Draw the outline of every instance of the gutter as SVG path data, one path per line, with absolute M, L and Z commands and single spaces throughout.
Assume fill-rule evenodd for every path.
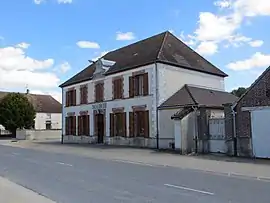
M 64 102 L 63 104 L 64 100 L 63 97 L 64 99 L 63 92 L 64 92 L 62 87 L 62 131 L 61 135 L 62 133 L 61 138 L 61 144 L 64 144 L 64 137 L 63 133 L 64 127 L 63 123 L 64 121 L 64 113 L 63 115 L 64 111 Z
M 237 156 L 237 144 L 236 129 L 236 111 L 235 113 L 234 109 L 236 105 L 232 105 L 234 106 L 231 106 L 231 109 L 233 117 L 233 137 L 234 151 L 234 156 Z
M 157 64 L 155 61 L 155 74 L 156 82 L 155 80 L 156 84 L 155 86 L 156 88 L 156 146 L 157 144 L 156 148 L 159 149 L 159 123 L 158 108 L 158 75 Z

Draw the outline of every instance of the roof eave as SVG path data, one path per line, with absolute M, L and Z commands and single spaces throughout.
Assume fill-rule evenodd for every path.
M 167 61 L 163 60 L 158 60 L 155 62 L 164 63 L 162 64 L 172 65 L 185 69 L 189 70 L 196 71 L 209 74 L 222 77 L 227 77 L 229 76 L 225 73 L 221 71 L 223 73 L 219 74 L 218 74 L 206 71 L 200 70 L 196 70 L 192 68 L 180 65 L 180 64 Z

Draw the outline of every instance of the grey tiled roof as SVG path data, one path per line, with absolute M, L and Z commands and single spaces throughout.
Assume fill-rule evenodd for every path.
M 139 67 L 145 65 L 157 62 L 169 64 L 182 68 L 198 71 L 224 77 L 228 75 L 209 62 L 185 44 L 171 33 L 167 31 L 143 40 L 137 42 L 116 50 L 110 52 L 103 56 L 104 59 L 116 62 L 106 73 L 107 75 Z M 63 87 L 89 80 L 91 79 L 95 70 L 95 64 L 93 63 L 77 74 L 59 86 Z

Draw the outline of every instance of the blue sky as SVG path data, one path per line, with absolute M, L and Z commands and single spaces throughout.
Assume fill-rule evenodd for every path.
M 164 31 L 169 30 L 230 76 L 226 80 L 226 90 L 230 90 L 239 86 L 249 86 L 261 72 L 270 65 L 270 40 L 269 36 L 270 12 L 270 0 L 191 0 L 187 1 L 181 0 L 160 1 L 154 0 L 118 1 L 98 0 L 9 0 L 0 2 L 0 26 L 0 90 L 19 91 L 24 91 L 27 85 L 33 93 L 48 93 L 60 99 L 60 91 L 59 84 L 81 70 L 88 64 L 88 60 L 96 58 L 109 51 Z

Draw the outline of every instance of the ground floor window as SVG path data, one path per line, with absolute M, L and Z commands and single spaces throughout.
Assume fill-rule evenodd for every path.
M 110 135 L 111 137 L 118 136 L 126 137 L 126 112 L 119 112 L 115 113 L 111 113 L 110 116 Z
M 89 133 L 90 128 L 89 115 L 81 115 L 79 116 L 78 117 L 78 134 L 79 136 L 83 135 L 87 136 L 90 135 L 90 131 Z
M 136 111 L 134 112 L 130 112 L 129 115 L 129 134 L 130 132 L 129 136 L 132 137 L 149 137 L 149 111 Z
M 52 125 L 51 121 L 46 121 L 45 125 L 46 123 L 46 130 L 51 130 L 52 129 Z
M 67 117 L 66 118 L 66 122 L 65 124 L 66 128 L 66 135 L 76 135 L 76 116 L 69 116 Z

